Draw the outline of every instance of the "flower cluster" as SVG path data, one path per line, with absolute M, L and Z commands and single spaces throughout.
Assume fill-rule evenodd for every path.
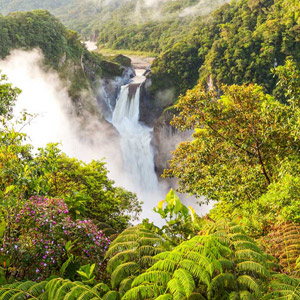
M 73 220 L 70 215 L 66 203 L 61 199 L 50 199 L 37 196 L 29 199 L 16 216 L 16 222 L 14 227 L 4 234 L 3 244 L 0 250 L 4 254 L 10 257 L 11 267 L 17 270 L 23 270 L 24 274 L 16 274 L 14 277 L 34 279 L 42 279 L 54 274 L 58 273 L 63 263 L 67 258 L 65 246 L 68 241 L 75 242 L 74 255 L 79 259 L 82 264 L 93 263 L 100 265 L 103 260 L 103 256 L 110 243 L 110 239 L 103 234 L 91 220 Z

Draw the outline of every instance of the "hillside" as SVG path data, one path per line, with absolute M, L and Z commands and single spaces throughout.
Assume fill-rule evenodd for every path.
M 58 71 L 61 78 L 65 81 L 71 83 L 69 90 L 70 96 L 75 100 L 79 98 L 82 90 L 87 90 L 91 89 L 92 82 L 98 77 L 102 77 L 107 78 L 121 75 L 124 68 L 117 61 L 113 62 L 110 57 L 109 61 L 99 54 L 89 52 L 81 42 L 78 34 L 74 31 L 68 29 L 56 18 L 46 11 L 42 10 L 37 10 L 32 12 L 18 12 L 12 13 L 5 17 L 0 16 L 0 58 L 4 58 L 9 54 L 11 50 L 18 49 L 29 50 L 35 48 L 40 48 L 45 58 L 45 64 Z
M 153 62 L 152 71 L 153 92 L 164 89 L 176 89 L 176 96 L 194 86 L 198 80 L 204 84 L 210 83 L 215 85 L 228 84 L 257 83 L 262 85 L 269 93 L 281 93 L 276 86 L 276 79 L 270 70 L 279 65 L 283 65 L 287 57 L 291 57 L 300 66 L 300 7 L 298 1 L 282 0 L 244 0 L 225 5 L 211 14 L 210 20 L 199 23 L 193 32 L 164 52 Z
M 0 11 L 4 14 L 14 11 L 37 9 L 47 9 L 61 20 L 69 28 L 77 31 L 87 39 L 98 40 L 99 45 L 115 49 L 125 49 L 149 51 L 158 53 L 188 33 L 203 16 L 207 16 L 210 12 L 230 0 L 215 0 L 211 1 L 207 0 L 177 0 L 173 1 L 119 0 L 110 1 L 96 0 L 89 0 L 41 1 L 25 0 L 27 1 L 0 0 Z

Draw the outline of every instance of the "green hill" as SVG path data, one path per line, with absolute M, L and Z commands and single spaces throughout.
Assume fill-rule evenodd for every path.
M 92 82 L 97 77 L 110 77 L 122 75 L 123 68 L 117 63 L 107 60 L 99 54 L 89 52 L 81 42 L 78 34 L 74 31 L 69 30 L 55 17 L 48 12 L 43 10 L 37 10 L 32 12 L 18 12 L 12 13 L 5 17 L 0 15 L 0 58 L 4 58 L 14 49 L 18 49 L 29 50 L 35 48 L 40 48 L 44 55 L 46 65 L 57 70 L 61 78 L 72 83 L 69 89 L 70 95 L 73 99 L 79 98 L 82 90 L 85 89 L 89 90 Z
M 153 91 L 175 88 L 178 95 L 193 87 L 199 79 L 204 84 L 210 83 L 218 86 L 225 84 L 258 83 L 264 87 L 267 92 L 280 93 L 276 85 L 276 79 L 271 72 L 272 68 L 284 64 L 287 57 L 291 57 L 300 66 L 300 7 L 298 1 L 294 0 L 243 0 L 225 5 L 211 14 L 210 19 L 205 22 L 201 22 L 195 27 L 193 32 L 169 49 L 163 52 L 153 63 L 152 70 Z
M 229 2 L 229 0 L 206 0 L 202 1 L 196 0 L 154 1 L 144 0 L 115 0 L 111 1 L 99 0 L 75 0 L 53 1 L 31 0 L 22 1 L 18 0 L 0 0 L 0 12 L 6 14 L 10 12 L 37 9 L 46 9 L 56 16 L 69 28 L 78 31 L 87 39 L 91 38 L 98 41 L 99 45 L 110 48 L 117 49 L 125 49 L 157 52 L 166 49 L 171 45 L 190 32 L 197 22 L 224 3 Z

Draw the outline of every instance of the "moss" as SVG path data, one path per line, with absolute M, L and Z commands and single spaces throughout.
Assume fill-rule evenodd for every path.
M 101 63 L 102 70 L 103 72 L 103 76 L 106 77 L 110 77 L 121 76 L 123 72 L 124 67 L 123 69 L 119 64 L 107 60 L 103 60 Z
M 121 65 L 121 66 L 130 67 L 131 67 L 131 60 L 130 58 L 120 54 L 115 55 L 106 57 L 106 59 Z

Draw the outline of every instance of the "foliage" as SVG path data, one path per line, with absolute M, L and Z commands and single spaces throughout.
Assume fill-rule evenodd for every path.
M 3 242 L 1 250 L 7 258 L 6 266 L 8 269 L 8 273 L 16 279 L 33 278 L 44 279 L 53 274 L 57 274 L 59 270 L 66 258 L 65 251 L 72 253 L 77 259 L 68 264 L 64 273 L 68 274 L 68 268 L 74 268 L 85 263 L 90 262 L 97 263 L 97 269 L 101 270 L 101 266 L 104 254 L 109 245 L 110 241 L 97 227 L 91 220 L 79 220 L 73 221 L 70 216 L 67 206 L 63 200 L 42 198 L 36 196 L 25 203 L 19 212 L 15 217 L 15 226 L 12 225 L 4 231 Z M 73 244 L 71 249 L 70 245 L 71 240 Z
M 39 154 L 32 154 L 32 145 L 26 145 L 26 136 L 16 131 L 10 121 L 13 104 L 19 91 L 5 82 L 0 84 L 1 96 L 4 100 L 1 104 L 3 123 L 0 132 L 0 239 L 1 245 L 0 256 L 1 270 L 0 283 L 20 279 L 30 279 L 41 280 L 53 275 L 59 275 L 72 279 L 77 279 L 86 274 L 84 282 L 91 284 L 95 278 L 105 279 L 105 271 L 106 265 L 103 261 L 104 254 L 111 240 L 101 230 L 108 235 L 117 233 L 110 225 L 104 224 L 106 220 L 118 230 L 125 228 L 131 219 L 135 219 L 141 208 L 135 195 L 115 186 L 113 181 L 108 179 L 104 163 L 100 161 L 94 161 L 88 164 L 84 164 L 78 160 L 69 158 L 54 145 L 49 145 L 44 149 L 39 149 Z M 53 196 L 53 199 L 44 197 L 47 195 Z M 66 202 L 60 198 L 66 197 Z M 89 263 L 94 263 L 88 269 Z M 23 122 L 27 116 L 25 113 Z
M 170 163 L 171 169 L 165 171 L 165 175 L 176 176 L 179 180 L 179 191 L 192 193 L 197 196 L 205 196 L 207 200 L 217 200 L 226 203 L 235 203 L 239 206 L 242 201 L 253 201 L 262 195 L 270 184 L 278 179 L 278 166 L 279 162 L 289 156 L 295 155 L 299 152 L 298 131 L 294 126 L 298 122 L 297 115 L 291 107 L 280 103 L 271 96 L 264 94 L 262 88 L 256 85 L 226 86 L 221 87 L 222 97 L 218 96 L 215 90 L 206 91 L 199 85 L 181 98 L 176 106 L 180 112 L 179 116 L 173 118 L 172 124 L 183 130 L 194 128 L 193 140 L 181 143 L 174 153 L 173 158 Z
M 108 178 L 108 172 L 105 167 L 105 163 L 101 161 L 92 161 L 89 163 L 84 163 L 74 158 L 69 158 L 56 147 L 56 145 L 50 144 L 45 149 L 41 149 L 35 160 L 37 169 L 42 170 L 48 170 L 42 177 L 47 183 L 45 190 L 41 191 L 46 195 L 53 197 L 64 197 L 73 215 L 81 216 L 85 217 L 109 224 L 116 230 L 122 231 L 127 227 L 129 222 L 136 220 L 141 210 L 141 206 L 135 194 L 128 192 L 121 188 L 114 186 L 114 182 Z
M 138 275 L 153 263 L 153 256 L 165 250 L 167 246 L 162 238 L 157 234 L 145 228 L 141 225 L 135 226 L 137 227 L 128 228 L 119 235 L 111 244 L 105 256 L 105 258 L 109 259 L 107 265 L 107 270 L 111 277 L 111 285 L 113 289 L 118 288 L 121 295 L 128 290 L 135 276 Z
M 122 299 L 195 299 L 239 299 L 245 297 L 252 299 L 260 299 L 261 295 L 266 291 L 266 286 L 264 283 L 269 277 L 269 271 L 268 256 L 262 252 L 256 244 L 246 235 L 240 227 L 235 224 L 223 223 L 214 224 L 214 229 L 210 228 L 211 234 L 207 232 L 195 237 L 188 241 L 183 242 L 172 251 L 168 252 L 163 252 L 155 256 L 158 261 L 149 269 L 134 279 L 131 289 L 124 295 Z
M 49 281 L 43 281 L 39 283 L 28 281 L 22 283 L 18 282 L 0 287 L 0 299 L 35 299 L 63 300 L 72 299 L 100 299 L 115 299 L 117 298 L 111 298 L 104 296 L 109 294 L 109 289 L 105 284 L 101 283 L 97 284 L 92 287 L 86 285 L 79 281 L 73 282 L 72 281 L 60 278 L 56 278 Z
M 193 87 L 197 83 L 198 77 L 198 70 L 202 63 L 201 59 L 199 60 L 198 54 L 198 50 L 199 46 L 197 42 L 192 43 L 184 41 L 176 44 L 170 49 L 162 53 L 159 58 L 154 61 L 151 67 L 152 74 L 151 77 L 153 83 L 151 87 L 150 92 L 154 93 L 158 90 L 161 90 L 175 86 L 177 94 L 183 93 L 188 89 Z
M 101 1 L 96 2 L 75 0 L 54 1 L 46 0 L 27 0 L 26 2 L 18 0 L 0 0 L 0 12 L 5 14 L 14 11 L 20 11 L 36 9 L 46 9 L 62 20 L 67 27 L 77 31 L 87 38 L 98 39 L 98 43 L 105 46 L 106 48 L 140 50 L 155 52 L 159 52 L 163 49 L 167 48 L 186 34 L 195 26 L 194 23 L 199 19 L 224 3 L 224 0 L 204 1 L 200 8 L 194 7 L 198 1 L 192 0 L 157 1 L 153 2 L 129 0 L 125 1 L 114 0 L 109 2 Z M 193 10 L 192 14 L 184 15 L 184 9 Z
M 291 105 L 295 105 L 299 107 L 300 91 L 300 71 L 297 67 L 296 63 L 290 58 L 288 58 L 283 66 L 280 66 L 273 70 L 273 72 L 278 78 L 278 80 L 276 92 L 282 94 L 284 94 L 285 101 L 291 104 Z
M 296 262 L 300 254 L 300 225 L 291 223 L 283 223 L 279 224 L 270 230 L 269 234 L 261 238 L 262 244 L 266 251 L 278 259 L 279 263 L 286 274 L 292 274 L 297 273 L 296 266 Z
M 293 300 L 295 300 L 300 299 L 300 280 L 297 278 L 290 277 L 284 274 L 277 274 L 273 276 L 273 279 L 270 285 L 270 292 L 265 295 L 262 299 L 264 300 L 271 299 Z
M 7 82 L 7 76 L 1 74 L 1 71 L 0 73 L 0 100 L 1 98 L 0 107 L 0 114 L 1 122 L 4 123 L 8 120 L 12 118 L 12 109 L 16 100 L 17 97 L 21 91 L 17 88 L 13 88 L 11 84 Z
M 224 5 L 212 13 L 208 20 L 195 22 L 189 32 L 172 46 L 165 49 L 154 62 L 152 92 L 156 92 L 160 89 L 176 88 L 178 94 L 184 92 L 195 84 L 196 73 L 203 85 L 215 85 L 219 88 L 223 84 L 232 85 L 230 84 L 256 83 L 262 86 L 269 93 L 273 92 L 284 101 L 285 97 L 276 86 L 277 78 L 273 76 L 270 70 L 277 66 L 283 66 L 288 56 L 299 67 L 300 62 L 299 49 L 299 28 L 300 21 L 299 6 L 295 0 L 241 0 L 232 2 L 228 5 Z M 191 55 L 186 55 L 185 48 L 193 48 Z M 188 72 L 180 72 L 183 66 L 189 66 Z M 180 67 L 179 72 L 173 67 L 177 62 Z M 184 86 L 187 76 L 190 76 L 188 83 Z M 183 53 L 179 52 L 182 47 Z
M 45 64 L 58 71 L 60 77 L 69 87 L 69 93 L 73 100 L 78 99 L 81 95 L 81 91 L 84 89 L 89 91 L 92 87 L 92 83 L 96 78 L 105 77 L 120 76 L 124 68 L 117 62 L 108 61 L 101 55 L 94 53 L 90 53 L 80 41 L 80 36 L 74 31 L 69 30 L 56 18 L 46 11 L 41 10 L 37 10 L 32 12 L 14 12 L 5 17 L 0 14 L 0 58 L 4 58 L 9 55 L 11 51 L 15 49 L 30 50 L 36 48 L 40 48 L 45 58 Z
M 123 230 L 131 220 L 135 220 L 140 212 L 141 207 L 135 195 L 120 188 L 114 186 L 114 182 L 108 178 L 108 173 L 103 162 L 99 161 L 92 161 L 91 163 L 85 164 L 76 159 L 68 157 L 59 150 L 55 145 L 51 144 L 44 149 L 40 149 L 38 154 L 34 156 L 31 152 L 31 145 L 24 145 L 24 135 L 14 131 L 6 130 L 1 134 L 0 162 L 2 166 L 0 174 L 0 185 L 1 189 L 0 198 L 2 202 L 4 214 L 17 206 L 10 203 L 17 203 L 29 198 L 32 195 L 40 195 L 52 197 L 64 198 L 73 217 L 74 218 L 88 218 L 107 223 L 115 228 L 115 230 Z M 9 215 L 13 216 L 16 212 L 12 211 Z
M 156 229 L 172 246 L 177 245 L 181 242 L 190 238 L 195 235 L 200 228 L 200 218 L 195 212 L 193 208 L 189 206 L 189 208 L 182 204 L 179 198 L 176 194 L 172 188 L 167 195 L 165 199 L 159 202 L 157 207 L 154 208 L 154 211 L 160 214 L 161 218 L 166 221 L 166 225 L 163 225 L 161 229 Z

